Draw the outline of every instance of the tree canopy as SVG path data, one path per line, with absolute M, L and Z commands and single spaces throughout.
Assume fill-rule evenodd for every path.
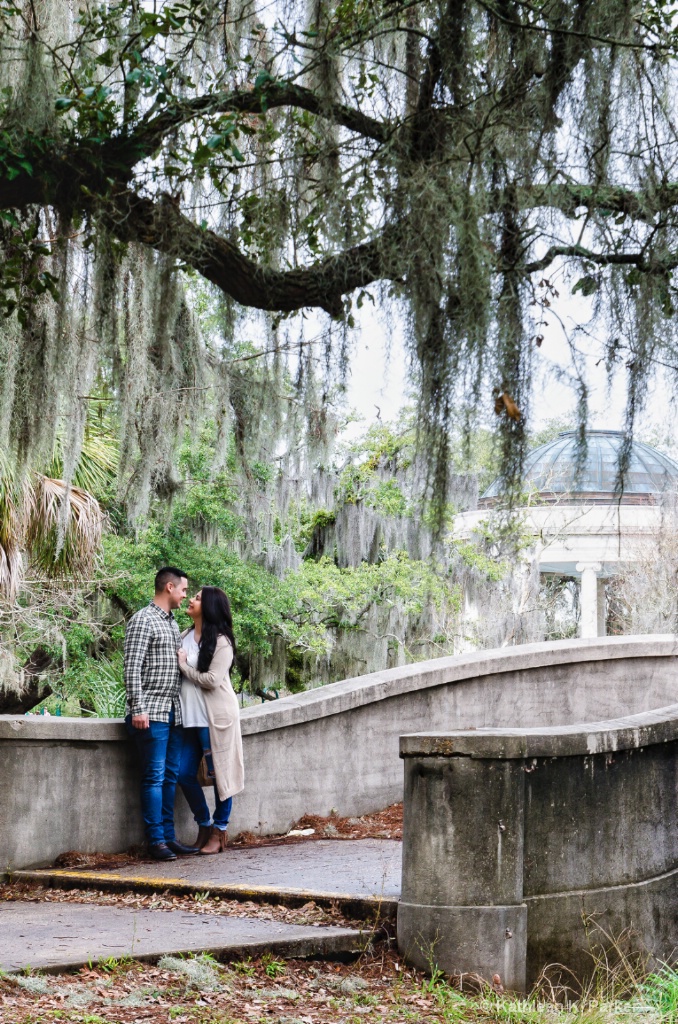
M 370 298 L 406 322 L 419 396 L 421 437 L 437 471 L 437 492 L 443 494 L 449 426 L 461 393 L 473 401 L 493 391 L 508 477 L 520 465 L 534 359 L 541 343 L 540 322 L 553 297 L 556 270 L 574 292 L 590 297 L 595 328 L 605 334 L 608 367 L 624 363 L 628 372 L 628 423 L 631 428 L 651 369 L 658 361 L 674 367 L 678 196 L 673 7 L 665 0 L 278 0 L 118 0 L 69 4 L 62 0 L 0 0 L 0 303 L 5 315 L 1 330 L 0 445 L 28 461 L 49 455 L 61 430 L 66 480 L 78 464 L 88 400 L 121 401 L 123 487 L 145 491 L 167 487 L 175 444 L 197 403 L 209 401 L 218 422 L 233 418 L 241 445 L 264 416 L 280 429 L 280 416 L 244 391 L 243 360 L 261 356 L 260 386 L 270 397 L 280 394 L 285 351 L 293 348 L 310 434 L 322 435 L 328 391 L 305 367 L 303 328 L 292 316 L 314 308 L 321 319 L 327 379 L 346 358 L 352 306 Z M 218 295 L 214 331 L 198 328 L 201 277 Z M 233 348 L 247 309 L 264 311 L 254 349 Z M 586 417 L 586 384 L 580 381 L 581 423 Z

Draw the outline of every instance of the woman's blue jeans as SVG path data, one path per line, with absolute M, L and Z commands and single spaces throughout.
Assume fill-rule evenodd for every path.
M 183 738 L 178 781 L 198 825 L 207 827 L 211 824 L 223 831 L 227 829 L 232 807 L 232 797 L 220 801 L 215 781 L 215 809 L 212 823 L 209 808 L 203 790 L 197 779 L 197 774 L 201 758 L 206 754 L 210 776 L 213 772 L 209 731 L 208 727 L 191 727 L 182 729 Z

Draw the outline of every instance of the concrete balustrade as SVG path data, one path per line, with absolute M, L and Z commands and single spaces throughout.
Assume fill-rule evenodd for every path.
M 377 810 L 403 798 L 403 774 L 398 742 L 402 733 L 518 725 L 544 727 L 628 715 L 670 704 L 676 699 L 677 645 L 671 636 L 645 636 L 544 643 L 438 659 L 350 679 L 243 711 L 242 720 L 247 788 L 234 802 L 231 834 L 245 829 L 265 834 L 284 831 L 304 813 L 355 815 Z M 50 863 L 64 850 L 119 851 L 142 839 L 134 757 L 120 721 L 0 716 L 0 866 L 23 867 Z M 179 834 L 187 840 L 194 835 L 189 813 L 180 796 L 177 807 Z
M 592 972 L 591 943 L 607 946 L 624 934 L 633 948 L 650 951 L 658 961 L 673 959 L 678 939 L 678 828 L 676 824 L 676 793 L 678 789 L 678 703 L 665 708 L 612 721 L 549 728 L 493 729 L 402 736 L 400 753 L 405 762 L 405 815 L 402 901 L 398 916 L 398 946 L 408 961 L 424 968 L 432 961 L 449 974 L 472 972 L 490 980 L 497 973 L 507 987 L 522 991 L 534 983 L 546 964 L 562 964 L 581 980 Z

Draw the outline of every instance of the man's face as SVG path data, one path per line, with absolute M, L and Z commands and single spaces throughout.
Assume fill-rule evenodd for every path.
M 173 609 L 178 609 L 186 597 L 187 591 L 187 579 L 182 577 L 179 583 L 168 582 L 167 589 L 170 599 L 170 607 Z

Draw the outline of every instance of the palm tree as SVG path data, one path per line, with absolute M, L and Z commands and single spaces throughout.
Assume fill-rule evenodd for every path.
M 86 486 L 103 495 L 114 479 L 117 466 L 117 444 L 109 433 L 101 429 L 89 431 L 71 487 L 56 475 L 63 468 L 62 453 L 58 446 L 46 474 L 34 472 L 22 474 L 10 464 L 4 453 L 0 450 L 0 598 L 13 605 L 20 590 L 25 567 L 30 564 L 48 578 L 87 578 L 91 573 L 96 555 L 100 547 L 106 516 L 99 502 Z M 39 645 L 23 665 L 20 680 L 0 679 L 0 713 L 23 713 L 52 692 L 42 673 L 52 664 L 52 655 Z
M 99 547 L 106 516 L 95 494 L 104 494 L 114 481 L 118 462 L 118 445 L 109 424 L 92 413 L 89 417 L 81 454 L 70 488 L 61 477 L 63 466 L 62 441 L 58 439 L 53 457 L 45 473 L 32 472 L 20 475 L 0 450 L 0 595 L 13 602 L 19 590 L 25 564 L 29 561 L 48 577 L 83 577 L 90 573 Z

